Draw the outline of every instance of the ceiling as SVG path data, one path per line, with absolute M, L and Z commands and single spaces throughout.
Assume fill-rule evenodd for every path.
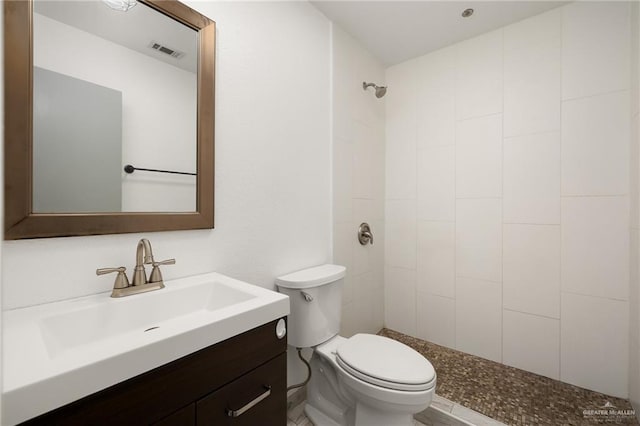
M 428 53 L 438 49 L 541 13 L 547 10 L 564 5 L 568 1 L 379 1 L 316 1 L 310 2 L 331 20 L 357 39 L 386 66 L 393 65 Z M 472 8 L 476 11 L 470 18 L 463 18 L 460 13 L 467 8 Z
M 34 12 L 44 15 L 50 18 L 105 39 L 125 47 L 193 73 L 197 71 L 197 32 L 190 28 L 143 4 L 139 3 L 127 12 L 112 10 L 101 1 L 71 0 L 54 1 L 50 0 L 36 0 L 34 4 Z M 181 58 L 174 58 L 149 47 L 152 41 L 184 53 Z

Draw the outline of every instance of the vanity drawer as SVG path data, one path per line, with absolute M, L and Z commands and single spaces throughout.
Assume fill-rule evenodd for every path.
M 197 404 L 193 403 L 188 406 L 183 408 L 155 423 L 150 426 L 182 426 L 195 425 L 196 421 L 196 405 Z
M 250 426 L 259 425 L 263 426 L 276 425 L 282 426 L 286 424 L 286 354 L 284 353 L 274 359 L 239 378 L 208 396 L 198 401 L 196 405 L 197 426 L 229 425 L 238 426 L 245 425 Z

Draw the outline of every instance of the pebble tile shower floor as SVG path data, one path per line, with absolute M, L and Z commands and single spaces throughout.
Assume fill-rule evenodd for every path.
M 388 329 L 382 329 L 379 334 L 404 343 L 421 353 L 430 360 L 436 370 L 438 377 L 436 392 L 440 396 L 509 425 L 585 425 L 608 424 L 638 424 L 637 418 L 632 416 L 620 416 L 586 417 L 582 414 L 584 410 L 597 410 L 609 403 L 615 406 L 617 410 L 633 410 L 628 400 L 612 397 L 491 361 L 475 356 L 447 348 Z

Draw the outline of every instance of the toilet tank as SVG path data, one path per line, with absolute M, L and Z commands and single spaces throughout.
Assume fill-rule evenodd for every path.
M 339 333 L 341 317 L 342 293 L 342 288 L 346 270 L 344 266 L 327 264 L 291 273 L 276 279 L 276 284 L 280 292 L 290 296 L 290 313 L 288 321 L 288 344 L 297 347 L 303 348 L 316 346 L 328 340 Z

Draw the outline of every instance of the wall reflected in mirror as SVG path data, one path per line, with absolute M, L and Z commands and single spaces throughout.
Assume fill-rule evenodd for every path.
M 196 176 L 143 171 L 124 172 L 125 166 L 192 173 L 197 173 L 197 70 L 198 36 L 196 31 L 142 3 L 138 3 L 126 12 L 112 9 L 104 1 L 64 1 L 36 0 L 34 4 L 33 25 L 33 213 L 196 212 Z

